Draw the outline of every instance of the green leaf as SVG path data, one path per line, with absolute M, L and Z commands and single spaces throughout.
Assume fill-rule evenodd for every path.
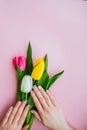
M 31 96 L 31 94 L 27 100 L 27 103 L 32 107 L 34 107 L 35 106 L 32 98 Z
M 18 87 L 17 96 L 18 100 L 22 100 L 22 93 L 20 87 L 22 79 L 26 73 L 25 71 L 21 71 L 19 67 L 17 67 L 17 75 L 18 83 Z
M 27 114 L 25 122 L 27 123 L 25 124 L 29 124 L 30 116 L 30 110 L 28 110 L 28 114 Z
M 42 76 L 40 80 L 38 81 L 37 81 L 36 85 L 38 86 L 42 86 L 44 90 L 45 89 L 46 91 L 46 87 L 49 80 L 49 76 L 47 72 L 48 71 L 45 71 Z
M 36 108 L 34 104 L 33 101 L 31 101 L 31 105 L 29 104 L 29 110 L 25 121 L 25 124 L 28 124 L 29 126 L 27 130 L 30 130 L 31 127 L 33 123 L 35 117 L 31 112 L 32 109 L 36 110 L 35 108 Z M 30 96 L 30 101 L 33 98 Z M 29 103 L 29 102 L 28 103 Z
M 19 101 L 21 101 L 22 95 L 21 91 L 20 90 L 20 84 L 18 82 L 18 86 L 17 97 Z
M 29 126 L 27 130 L 31 130 L 30 129 L 33 123 L 35 117 L 30 111 L 29 109 L 25 122 L 26 125 L 30 125 Z
M 50 88 L 55 81 L 65 72 L 63 71 L 62 71 L 58 73 L 51 78 L 49 80 L 46 87 L 46 90 Z
M 31 75 L 33 69 L 33 65 L 32 54 L 32 48 L 30 42 L 29 43 L 27 53 L 27 74 Z
M 48 57 L 46 53 L 44 60 L 45 64 L 44 71 L 47 71 L 48 65 Z
M 26 73 L 25 71 L 21 71 L 19 67 L 17 67 L 17 77 L 20 82 Z
M 33 122 L 35 118 L 35 117 L 31 112 L 30 115 L 30 119 L 28 125 L 29 125 L 28 130 L 30 130 L 32 126 Z
M 22 95 L 22 101 L 26 99 L 26 93 L 22 92 L 21 91 Z

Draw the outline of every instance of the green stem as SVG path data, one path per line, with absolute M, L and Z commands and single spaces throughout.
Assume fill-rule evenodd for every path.
M 21 96 L 20 85 L 20 81 L 18 79 L 18 86 L 17 97 L 20 102 L 21 100 L 22 96 L 21 98 L 22 94 Z
M 29 124 L 30 116 L 30 111 L 29 109 L 25 122 L 27 124 Z
M 26 100 L 27 102 L 28 94 L 28 93 L 26 93 Z
M 30 130 L 34 120 L 35 116 L 31 113 L 30 114 L 30 119 L 28 125 L 29 123 L 29 126 L 27 130 Z
M 37 80 L 34 80 L 33 83 L 33 85 L 35 85 Z

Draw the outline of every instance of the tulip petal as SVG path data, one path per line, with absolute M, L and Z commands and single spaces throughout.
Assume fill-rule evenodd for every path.
M 21 87 L 21 91 L 25 93 L 29 93 L 31 90 L 33 86 L 33 81 L 31 76 L 27 75 L 23 77 L 25 78 L 22 79 Z
M 21 57 L 18 57 L 18 65 L 22 71 L 25 70 L 26 66 L 26 60 L 23 56 L 19 56 Z
M 31 75 L 34 80 L 38 80 L 42 77 L 44 70 L 44 60 L 41 58 L 40 58 L 35 62 L 34 67 L 32 74 L 33 75 Z
M 15 68 L 16 69 L 18 65 L 18 57 L 15 56 L 13 59 L 13 64 Z

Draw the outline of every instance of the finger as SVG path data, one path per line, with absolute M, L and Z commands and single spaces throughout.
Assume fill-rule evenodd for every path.
M 33 113 L 37 119 L 41 122 L 41 120 L 40 116 L 38 112 L 34 110 L 32 110 L 31 113 Z
M 44 112 L 42 107 L 38 99 L 33 91 L 31 89 L 31 95 L 37 109 L 40 115 L 42 115 Z
M 11 106 L 5 116 L 2 121 L 2 125 L 5 125 L 7 122 L 13 109 L 13 107 Z
M 32 88 L 34 89 L 33 90 L 38 99 L 44 110 L 48 108 L 48 106 L 44 98 L 40 92 L 40 91 L 36 86 Z
M 21 101 L 18 101 L 14 107 L 12 112 L 9 118 L 8 123 L 10 123 L 11 124 L 14 118 L 17 111 L 21 104 Z
M 16 122 L 17 124 L 21 116 L 23 111 L 26 104 L 26 101 L 23 101 L 20 106 L 18 110 L 15 115 L 13 122 L 15 124 Z
M 57 102 L 56 101 L 52 95 L 49 91 L 48 89 L 47 91 L 46 91 L 53 105 L 58 106 Z
M 27 130 L 29 126 L 30 125 L 26 125 L 21 129 L 23 130 Z
M 29 106 L 27 105 L 24 110 L 18 122 L 18 124 L 22 126 L 23 125 L 27 115 L 29 108 Z
M 48 95 L 40 85 L 38 88 L 41 93 L 43 96 L 45 100 L 48 105 L 48 106 L 52 106 L 52 104 Z

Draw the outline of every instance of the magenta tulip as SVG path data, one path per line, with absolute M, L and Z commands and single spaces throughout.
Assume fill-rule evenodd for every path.
M 15 69 L 18 67 L 23 71 L 25 70 L 26 66 L 26 59 L 22 56 L 18 56 L 20 57 L 15 57 L 13 58 L 13 62 Z

